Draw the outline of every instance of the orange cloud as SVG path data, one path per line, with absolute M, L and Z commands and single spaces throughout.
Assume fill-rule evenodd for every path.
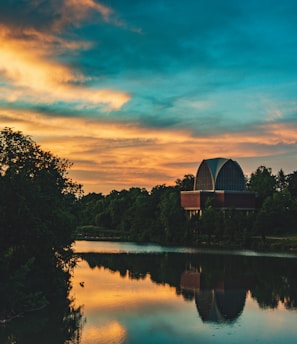
M 110 89 L 93 89 L 83 86 L 82 82 L 86 81 L 86 77 L 80 72 L 58 62 L 53 59 L 54 50 L 49 48 L 58 45 L 60 50 L 62 43 L 65 50 L 64 40 L 56 39 L 52 34 L 39 33 L 32 29 L 23 32 L 24 38 L 15 37 L 12 30 L 2 25 L 0 28 L 0 38 L 1 42 L 0 51 L 0 71 L 6 82 L 7 86 L 2 86 L 0 98 L 4 99 L 9 102 L 13 102 L 17 100 L 23 100 L 30 101 L 34 103 L 51 103 L 56 101 L 73 102 L 79 102 L 83 105 L 105 105 L 106 110 L 115 109 L 119 109 L 130 99 L 130 95 L 126 92 Z M 88 43 L 79 42 L 77 43 L 69 43 L 66 49 L 74 49 L 83 47 L 87 48 Z
M 189 131 L 176 129 L 175 130 L 146 128 L 134 123 L 113 123 L 108 118 L 100 119 L 70 118 L 64 117 L 52 117 L 32 112 L 20 111 L 12 111 L 7 109 L 0 112 L 0 126 L 9 126 L 28 134 L 46 150 L 50 150 L 56 155 L 69 159 L 74 165 L 70 172 L 73 179 L 83 184 L 86 192 L 99 192 L 108 193 L 113 189 L 119 190 L 133 186 L 141 186 L 149 189 L 156 185 L 163 184 L 172 185 L 177 178 L 181 178 L 184 174 L 195 173 L 197 166 L 202 159 L 220 156 L 235 158 L 252 158 L 264 156 L 275 155 L 275 147 L 279 146 L 279 153 L 286 153 L 287 146 L 295 146 L 297 142 L 296 132 L 297 125 L 268 123 L 243 133 L 235 133 L 213 134 L 203 137 L 194 137 Z
M 59 30 L 65 26 L 71 24 L 78 25 L 81 21 L 86 19 L 90 15 L 90 11 L 99 13 L 102 17 L 105 22 L 109 22 L 111 14 L 114 13 L 112 9 L 100 3 L 93 0 L 65 0 L 62 4 L 60 11 L 60 16 L 58 20 L 54 24 L 54 28 Z
M 142 29 L 130 27 L 124 21 L 119 19 L 116 12 L 112 8 L 105 5 L 99 2 L 92 0 L 63 0 L 61 7 L 57 10 L 59 13 L 58 19 L 54 21 L 53 25 L 53 29 L 58 32 L 62 30 L 65 27 L 69 25 L 79 26 L 83 22 L 92 17 L 99 14 L 101 18 L 97 20 L 101 20 L 106 23 L 120 27 L 127 28 L 132 31 L 140 33 Z

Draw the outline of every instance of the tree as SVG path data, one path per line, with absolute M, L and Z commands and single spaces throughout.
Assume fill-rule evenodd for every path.
M 268 168 L 264 166 L 259 166 L 261 167 L 258 167 L 255 173 L 252 173 L 248 184 L 248 189 L 251 191 L 257 192 L 259 204 L 258 203 L 259 208 L 263 203 L 265 199 L 273 194 L 276 190 L 276 178 L 272 173 L 272 172 L 271 168 Z
M 287 181 L 287 177 L 282 169 L 280 169 L 276 177 L 276 183 L 277 189 L 278 191 L 282 191 L 286 189 L 288 184 Z
M 81 186 L 71 180 L 68 176 L 68 169 L 72 166 L 68 160 L 58 158 L 49 152 L 43 151 L 31 138 L 9 128 L 4 128 L 0 133 L 0 237 L 0 272 L 2 279 L 0 290 L 6 289 L 10 292 L 11 298 L 7 298 L 0 303 L 6 309 L 2 312 L 7 312 L 12 308 L 16 311 L 21 311 L 50 302 L 50 298 L 59 293 L 65 294 L 64 287 L 68 288 L 68 274 L 74 262 L 71 247 L 75 222 L 73 207 L 76 199 L 82 192 Z
M 206 201 L 205 207 L 203 210 L 203 212 L 199 221 L 199 230 L 203 235 L 207 234 L 209 243 L 211 240 L 212 236 L 215 232 L 215 223 L 217 223 L 217 212 L 214 206 L 214 198 L 209 197 Z
M 175 181 L 176 185 L 180 191 L 190 191 L 194 190 L 194 183 L 195 177 L 191 174 L 186 174 L 188 175 L 184 175 L 184 177 L 181 181 L 181 179 L 178 179 Z
M 162 232 L 164 233 L 164 239 L 165 243 L 174 242 L 182 242 L 185 238 L 186 231 L 185 228 L 185 215 L 183 210 L 180 205 L 180 201 L 179 192 L 176 188 L 172 187 L 167 187 L 164 193 L 162 194 L 159 205 L 160 211 L 160 220 L 162 228 Z
M 294 173 L 289 174 L 287 178 L 288 186 L 288 190 L 292 196 L 293 198 L 297 199 L 297 171 L 292 172 Z
M 281 234 L 285 232 L 289 232 L 294 227 L 295 211 L 293 202 L 289 192 L 286 190 L 277 192 L 271 196 L 266 198 L 260 210 L 256 215 L 255 228 L 258 233 L 261 234 L 263 239 L 265 239 L 266 235 L 277 234 Z
M 100 208 L 102 204 L 102 201 L 104 201 L 104 197 L 101 192 L 100 194 L 96 193 L 92 192 L 94 193 L 89 193 L 86 195 L 80 198 L 77 205 L 77 211 L 79 215 L 79 220 L 80 224 L 85 225 L 94 225 L 96 221 L 96 213 L 97 213 L 101 210 Z

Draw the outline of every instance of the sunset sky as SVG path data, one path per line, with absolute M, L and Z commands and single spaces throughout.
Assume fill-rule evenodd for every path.
M 183 0 L 9 0 L 0 2 L 0 128 L 10 127 L 32 137 L 42 148 L 74 163 L 69 176 L 83 185 L 85 192 L 101 192 L 106 194 L 113 190 L 129 189 L 133 185 L 149 189 L 158 184 L 174 185 L 176 179 L 195 172 L 202 159 L 218 157 L 231 158 L 239 163 L 248 177 L 260 165 L 270 166 L 275 174 L 282 168 L 286 174 L 297 170 L 297 1 L 293 0 Z

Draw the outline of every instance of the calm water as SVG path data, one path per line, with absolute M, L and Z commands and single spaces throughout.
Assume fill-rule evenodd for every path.
M 76 242 L 76 251 L 82 253 L 82 259 L 74 273 L 72 294 L 77 304 L 84 305 L 83 311 L 85 320 L 80 333 L 80 344 L 108 343 L 293 343 L 297 343 L 297 257 L 293 255 L 260 255 L 253 252 L 230 252 L 225 254 L 182 248 L 164 248 L 153 245 L 137 245 L 128 243 L 86 242 Z
M 57 319 L 56 310 L 47 310 L 12 323 L 4 328 L 0 328 L 0 344 L 46 343 L 61 344 L 142 343 L 297 343 L 297 255 L 289 254 L 258 254 L 250 251 L 232 252 L 207 251 L 184 248 L 166 248 L 156 245 L 139 245 L 128 243 L 78 241 L 74 248 L 81 258 L 73 273 L 71 296 L 76 308 L 81 306 L 79 322 L 75 321 L 75 314 L 67 318 L 66 325 L 62 328 L 61 323 L 65 318 Z

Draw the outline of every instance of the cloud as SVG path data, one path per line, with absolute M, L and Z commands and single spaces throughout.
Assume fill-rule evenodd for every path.
M 5 84 L 1 88 L 1 98 L 8 102 L 12 102 L 28 100 L 34 103 L 53 103 L 58 101 L 63 102 L 79 102 L 82 104 L 106 104 L 106 109 L 119 109 L 130 99 L 130 95 L 126 92 L 107 88 L 91 88 L 84 85 L 87 79 L 79 70 L 75 70 L 53 58 L 55 51 L 60 49 L 63 44 L 63 50 L 74 50 L 78 48 L 88 48 L 88 43 L 80 42 L 65 44 L 65 40 L 59 39 L 52 35 L 38 32 L 31 29 L 24 32 L 21 38 L 15 36 L 13 31 L 9 28 L 2 25 L 0 28 L 0 39 L 2 43 L 0 49 L 0 72 Z M 53 49 L 48 53 L 48 47 Z M 58 45 L 58 49 L 54 47 Z
M 286 156 L 286 166 L 293 166 L 296 141 L 296 58 L 297 49 L 295 12 L 296 3 L 273 1 L 273 6 L 267 6 L 268 2 L 208 1 L 190 1 L 186 4 L 179 1 L 146 1 L 54 0 L 50 1 L 36 0 L 28 1 L 12 0 L 0 3 L 0 125 L 10 126 L 29 134 L 44 147 L 63 157 L 68 158 L 75 163 L 71 174 L 85 185 L 86 190 L 107 192 L 111 189 L 140 185 L 148 188 L 157 184 L 170 183 L 188 173 L 195 173 L 196 165 L 204 158 L 223 156 L 256 162 L 259 157 L 275 158 L 274 163 L 281 166 Z
M 103 21 L 109 23 L 120 25 L 120 23 L 113 19 L 112 16 L 114 13 L 113 9 L 93 0 L 63 0 L 61 7 L 57 9 L 60 15 L 56 18 L 59 18 L 53 22 L 53 28 L 59 31 L 66 26 L 73 25 L 80 25 L 84 21 L 90 17 L 94 17 L 96 14 L 100 14 Z
M 0 126 L 9 126 L 28 134 L 46 150 L 50 150 L 56 155 L 68 159 L 74 163 L 71 174 L 74 179 L 83 184 L 86 191 L 92 191 L 108 193 L 113 189 L 127 189 L 134 185 L 149 189 L 156 185 L 163 184 L 172 185 L 177 178 L 189 173 L 194 174 L 199 163 L 204 159 L 220 156 L 229 157 L 235 159 L 253 159 L 260 156 L 266 157 L 276 155 L 280 156 L 293 153 L 297 143 L 296 133 L 297 127 L 297 122 L 284 123 L 267 123 L 260 125 L 247 127 L 241 132 L 233 132 L 215 133 L 203 136 L 191 136 L 189 130 L 181 129 L 157 129 L 141 126 L 137 123 L 113 122 L 107 119 L 70 118 L 66 117 L 52 117 L 33 112 L 21 110 L 7 110 L 0 111 Z M 279 162 L 281 168 L 281 158 Z
M 0 14 L 1 22 L 14 28 L 16 31 L 30 28 L 40 31 L 49 31 L 59 33 L 69 27 L 79 27 L 86 21 L 91 20 L 97 22 L 102 22 L 114 25 L 122 26 L 125 24 L 118 19 L 117 18 L 117 14 L 112 8 L 105 5 L 100 1 L 90 0 L 57 0 L 45 1 L 41 0 L 25 1 L 12 0 L 8 2 L 0 4 Z

